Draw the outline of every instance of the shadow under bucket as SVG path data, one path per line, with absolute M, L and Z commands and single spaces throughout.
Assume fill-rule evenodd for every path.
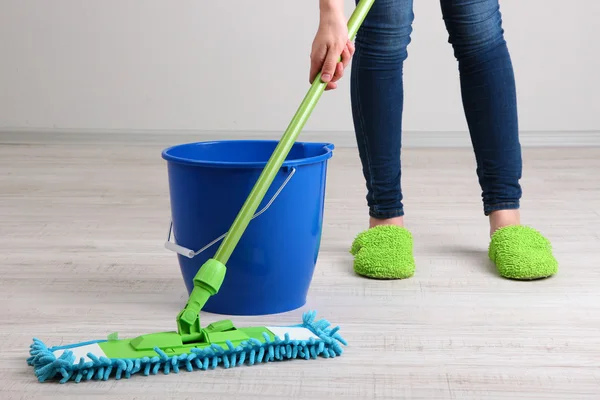
M 305 305 L 320 247 L 325 197 L 327 162 L 332 156 L 334 145 L 327 143 L 296 142 L 290 152 L 226 265 L 227 273 L 219 292 L 208 300 L 202 311 L 231 315 L 261 315 L 279 313 L 296 309 Z M 180 144 L 164 150 L 162 156 L 167 162 L 172 221 L 172 241 L 178 246 L 178 262 L 188 293 L 193 289 L 193 279 L 200 267 L 215 254 L 223 236 L 229 229 L 278 143 L 267 140 L 229 140 Z

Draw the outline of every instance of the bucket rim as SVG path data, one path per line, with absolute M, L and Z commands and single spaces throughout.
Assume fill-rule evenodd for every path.
M 228 143 L 263 143 L 278 144 L 279 140 L 271 140 L 227 139 L 225 140 L 215 140 L 192 142 L 177 144 L 164 149 L 161 154 L 162 158 L 167 161 L 179 164 L 194 166 L 200 166 L 220 168 L 264 168 L 269 160 L 257 162 L 229 161 L 220 161 L 200 160 L 176 156 L 170 153 L 172 150 L 186 146 L 215 144 Z M 289 167 L 319 163 L 321 163 L 329 159 L 333 156 L 334 144 L 327 142 L 297 141 L 293 145 L 303 145 L 322 146 L 324 153 L 317 156 L 283 161 L 282 167 Z

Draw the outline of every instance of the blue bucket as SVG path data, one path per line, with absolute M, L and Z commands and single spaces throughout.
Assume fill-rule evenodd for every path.
M 208 300 L 202 311 L 231 315 L 261 315 L 285 312 L 302 307 L 305 303 L 320 248 L 325 196 L 327 163 L 332 156 L 334 145 L 327 143 L 296 142 L 266 194 L 254 217 L 227 263 L 227 273 L 219 292 Z M 193 279 L 200 267 L 215 254 L 222 238 L 233 222 L 278 143 L 266 140 L 229 140 L 181 144 L 164 150 L 162 156 L 167 162 L 171 207 L 173 240 L 179 248 L 178 261 L 188 293 L 193 289 Z

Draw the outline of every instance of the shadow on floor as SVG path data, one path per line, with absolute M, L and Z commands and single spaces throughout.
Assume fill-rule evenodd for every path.
M 483 270 L 495 276 L 498 275 L 495 264 L 488 257 L 487 249 L 466 246 L 460 244 L 456 244 L 451 246 L 444 246 L 438 249 L 450 255 L 454 255 L 457 257 L 470 261 L 470 264 L 480 265 Z

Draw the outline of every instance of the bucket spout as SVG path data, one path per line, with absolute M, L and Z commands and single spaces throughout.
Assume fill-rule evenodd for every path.
M 334 151 L 335 147 L 334 144 L 327 142 L 306 142 L 302 145 L 304 152 L 304 158 L 310 158 L 322 156 L 327 156 Z

